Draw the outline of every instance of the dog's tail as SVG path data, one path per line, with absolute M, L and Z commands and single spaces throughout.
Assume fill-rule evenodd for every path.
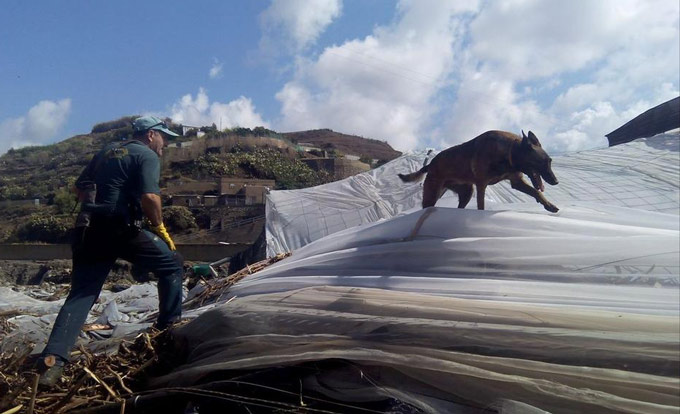
M 411 182 L 419 180 L 424 174 L 426 174 L 429 168 L 429 164 L 424 166 L 419 170 L 413 173 L 407 174 L 406 175 L 402 174 L 398 174 L 399 178 L 404 182 Z

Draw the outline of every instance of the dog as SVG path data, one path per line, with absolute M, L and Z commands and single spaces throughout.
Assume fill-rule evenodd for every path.
M 431 162 L 416 172 L 408 174 L 397 174 L 403 182 L 412 182 L 420 179 L 423 175 L 427 174 L 423 187 L 423 209 L 434 205 L 447 189 L 457 193 L 459 198 L 458 208 L 465 208 L 472 196 L 474 184 L 477 190 L 477 206 L 479 210 L 484 210 L 484 197 L 486 187 L 508 179 L 512 188 L 531 196 L 548 211 L 555 213 L 560 210 L 543 196 L 544 187 L 541 178 L 551 185 L 557 185 L 558 181 L 551 167 L 552 160 L 544 150 L 535 134 L 530 131 L 527 137 L 522 130 L 522 137 L 512 133 L 503 131 L 488 131 L 467 142 L 447 149 L 434 156 Z M 526 174 L 531 180 L 533 187 L 524 180 L 522 174 Z

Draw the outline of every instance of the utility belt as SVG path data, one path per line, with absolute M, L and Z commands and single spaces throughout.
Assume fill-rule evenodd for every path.
M 142 219 L 143 215 L 139 203 L 129 202 L 127 214 L 122 214 L 116 210 L 117 205 L 111 204 L 96 204 L 96 184 L 92 181 L 85 181 L 78 184 L 82 199 L 81 210 L 76 218 L 75 225 L 76 228 L 83 227 L 91 227 L 93 218 L 97 216 L 97 221 L 101 224 L 105 224 L 109 221 L 113 221 L 118 225 L 124 225 L 134 227 L 141 231 L 142 226 Z
M 134 237 L 142 230 L 142 217 L 139 207 L 129 207 L 128 214 L 122 214 L 116 211 L 115 205 L 102 204 L 98 204 L 87 202 L 83 202 L 79 213 L 76 218 L 73 243 L 74 248 L 81 246 L 85 241 L 86 234 L 95 233 L 91 234 L 96 238 L 100 235 L 112 236 L 118 239 L 125 239 Z
M 95 205 L 85 204 L 76 218 L 75 228 L 104 227 L 114 227 L 134 229 L 138 231 L 142 229 L 142 219 L 130 214 L 122 214 L 113 212 L 115 206 L 107 205 Z
M 100 246 L 105 240 L 107 244 L 125 242 L 137 236 L 141 230 L 141 220 L 131 220 L 128 216 L 120 214 L 106 214 L 106 210 L 102 208 L 97 211 L 90 211 L 84 208 L 78 215 L 76 221 L 76 225 L 72 233 L 71 246 L 74 253 L 78 251 L 88 251 L 89 247 L 96 246 Z

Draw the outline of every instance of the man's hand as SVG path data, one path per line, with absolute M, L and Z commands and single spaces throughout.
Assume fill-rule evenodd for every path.
M 160 225 L 156 226 L 152 226 L 151 225 L 150 230 L 157 235 L 163 240 L 164 240 L 170 249 L 170 250 L 175 251 L 176 249 L 175 245 L 163 223 L 161 221 Z
M 162 221 L 162 213 L 161 200 L 159 195 L 151 193 L 146 193 L 141 195 L 141 206 L 144 213 L 151 223 L 150 230 L 166 242 L 170 249 L 174 251 L 176 248 Z

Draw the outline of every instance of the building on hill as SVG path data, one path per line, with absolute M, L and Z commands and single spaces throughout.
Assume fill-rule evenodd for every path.
M 219 197 L 215 195 L 203 195 L 202 197 L 203 205 L 207 207 L 210 207 L 218 205 Z
M 186 148 L 192 146 L 193 142 L 194 141 L 185 141 L 183 142 L 179 142 L 168 144 L 168 147 L 171 148 Z
M 167 190 L 171 197 L 170 205 L 191 206 L 244 205 L 253 205 L 264 204 L 265 196 L 269 190 L 275 188 L 275 180 L 267 180 L 243 178 L 221 177 L 217 180 L 191 181 L 176 180 L 168 181 Z M 211 192 L 220 195 L 204 194 Z
M 204 127 L 186 125 L 182 125 L 182 135 L 187 136 L 187 135 L 190 131 L 195 130 L 196 132 L 196 137 L 199 138 L 205 135 L 205 132 L 201 130 Z
M 177 179 L 168 179 L 165 183 L 167 194 L 202 194 L 210 192 L 217 192 L 219 189 L 219 181 L 213 178 L 204 180 L 195 180 L 183 178 Z
M 372 168 L 369 165 L 357 160 L 346 158 L 307 158 L 299 160 L 315 171 L 326 170 L 332 173 L 334 180 L 339 180 L 368 171 Z
M 253 179 L 240 178 L 220 177 L 220 196 L 219 205 L 249 205 L 264 204 L 265 196 L 269 190 L 275 187 L 275 180 Z
M 202 196 L 195 194 L 175 194 L 170 196 L 170 200 L 169 201 L 170 205 L 175 206 L 182 206 L 189 207 L 202 206 L 203 204 Z
M 317 151 L 321 152 L 323 150 L 317 146 L 313 145 L 315 144 L 307 143 L 306 143 L 301 142 L 297 143 L 297 148 L 302 151 L 306 152 Z

